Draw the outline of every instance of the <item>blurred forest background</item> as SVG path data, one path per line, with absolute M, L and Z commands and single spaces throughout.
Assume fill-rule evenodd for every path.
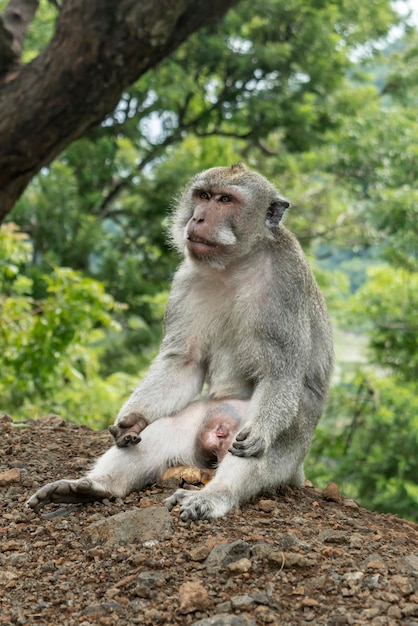
M 53 412 L 98 429 L 108 426 L 159 348 L 162 318 L 172 276 L 179 260 L 167 244 L 166 229 L 169 205 L 183 183 L 199 169 L 242 161 L 275 182 L 292 204 L 286 223 L 301 241 L 326 298 L 335 330 L 337 364 L 327 413 L 319 425 L 306 468 L 307 477 L 320 487 L 332 480 L 364 506 L 418 520 L 418 31 L 405 2 L 350 0 L 241 0 L 223 21 L 192 36 L 176 52 L 123 93 L 115 112 L 37 175 L 0 229 L 0 408 L 18 420 Z M 24 61 L 33 59 L 51 38 L 58 9 L 52 2 L 41 1 L 24 48 Z M 0 13 L 7 2 L 0 0 Z

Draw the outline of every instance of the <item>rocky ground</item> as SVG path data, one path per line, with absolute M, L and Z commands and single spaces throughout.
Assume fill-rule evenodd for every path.
M 311 486 L 298 490 L 285 490 L 276 496 L 257 500 L 218 522 L 181 523 L 175 509 L 170 515 L 161 502 L 185 477 L 193 482 L 186 471 L 181 478 L 170 478 L 141 494 L 135 493 L 124 499 L 88 505 L 49 505 L 39 516 L 25 507 L 26 498 L 43 483 L 61 477 L 78 477 L 88 469 L 93 459 L 110 445 L 110 435 L 65 423 L 54 415 L 35 422 L 13 425 L 5 415 L 0 420 L 1 551 L 0 556 L 0 624 L 109 625 L 144 624 L 222 626 L 329 624 L 333 626 L 356 624 L 418 626 L 418 526 L 395 517 L 375 514 L 358 507 L 353 501 L 342 499 L 335 486 L 323 492 Z

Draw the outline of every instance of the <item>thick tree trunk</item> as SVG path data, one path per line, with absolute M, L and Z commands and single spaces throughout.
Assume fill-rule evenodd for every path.
M 192 33 L 201 27 L 220 18 L 238 0 L 66 0 L 57 22 L 55 34 L 50 44 L 33 62 L 18 69 L 11 79 L 0 85 L 0 221 L 9 212 L 33 176 L 73 141 L 84 134 L 114 109 L 123 90 L 170 53 Z

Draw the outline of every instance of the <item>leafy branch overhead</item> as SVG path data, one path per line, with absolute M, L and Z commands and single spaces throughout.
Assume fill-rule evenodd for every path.
M 133 0 L 86 2 L 82 0 L 65 0 L 57 17 L 55 31 L 51 40 L 35 59 L 26 65 L 20 62 L 23 43 L 39 3 L 33 0 L 11 0 L 0 18 L 0 134 L 2 138 L 0 150 L 0 220 L 6 215 L 34 175 L 74 140 L 82 136 L 115 108 L 123 90 L 179 46 L 191 33 L 221 17 L 238 0 L 147 0 L 140 2 Z

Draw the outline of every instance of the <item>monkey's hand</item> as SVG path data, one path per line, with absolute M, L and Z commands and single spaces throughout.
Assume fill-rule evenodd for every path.
M 115 425 L 109 427 L 109 431 L 115 440 L 116 446 L 121 448 L 131 446 L 138 444 L 141 440 L 140 434 L 148 424 L 142 415 L 138 413 L 132 412 L 120 419 Z
M 262 455 L 266 446 L 264 439 L 260 436 L 252 435 L 251 426 L 247 426 L 238 432 L 229 450 L 229 452 L 236 456 L 243 457 L 250 457 L 252 456 L 257 457 Z

